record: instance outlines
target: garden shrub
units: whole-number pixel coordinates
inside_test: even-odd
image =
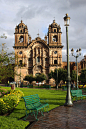
[[[0,97],[8,93],[10,92],[6,89],[2,88],[0,88]]]
[[[15,107],[19,102],[22,96],[23,97],[24,96],[23,92],[19,90],[10,90],[10,93],[6,95],[3,96],[3,98],[0,98],[0,114],[4,114],[10,111],[14,108],[15,108]]]

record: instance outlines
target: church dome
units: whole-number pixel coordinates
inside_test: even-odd
[[[51,25],[51,27],[58,27],[58,25],[55,21],[54,19],[53,22]]]

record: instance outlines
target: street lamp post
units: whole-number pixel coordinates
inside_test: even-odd
[[[77,72],[77,90],[78,88],[78,64],[77,59],[81,54],[81,48],[77,49],[76,53],[77,53],[76,57],[73,52],[74,52],[73,48],[71,49],[72,57],[73,55],[76,59]]]
[[[70,71],[69,58],[69,49],[68,36],[68,28],[70,20],[70,16],[69,18],[67,13],[66,16],[64,18],[64,26],[66,26],[66,37],[67,51],[67,90],[66,101],[64,105],[67,106],[72,106],[73,105],[71,97],[70,88],[70,82],[71,80],[70,75]]]
[[[56,85],[56,89],[58,89],[58,69],[56,70],[57,74],[57,78]]]

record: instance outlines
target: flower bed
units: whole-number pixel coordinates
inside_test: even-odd
[[[78,86],[80,90],[81,89],[86,88],[86,85],[82,86],[84,85],[80,85]]]
[[[84,85],[83,88],[86,88],[86,85]]]
[[[10,90],[10,93],[6,95],[5,95],[1,98],[0,99],[0,114],[5,114],[9,112],[14,108],[15,108],[15,107],[19,102],[22,96],[23,97],[24,96],[23,92],[19,90]]]
[[[2,88],[0,88],[0,97],[4,96],[4,95],[9,93],[10,91],[6,89]]]

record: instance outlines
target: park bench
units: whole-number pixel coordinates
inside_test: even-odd
[[[51,85],[43,85],[43,88],[46,88],[51,89]]]
[[[36,120],[39,120],[37,118],[38,112],[42,112],[41,113],[43,116],[44,108],[47,110],[48,113],[49,104],[44,102],[46,101],[44,99],[40,99],[38,95],[39,94],[34,94],[36,95],[32,95],[23,97],[24,101],[25,101],[26,113],[26,117],[24,119],[25,121],[29,114],[30,114],[35,116]],[[42,101],[42,102],[41,103],[41,101]],[[29,113],[28,112],[29,110]]]
[[[74,97],[76,101],[77,101],[79,97],[80,97],[82,101],[83,97],[86,97],[86,95],[84,95],[82,94],[82,90],[71,90],[72,99],[72,101]]]

